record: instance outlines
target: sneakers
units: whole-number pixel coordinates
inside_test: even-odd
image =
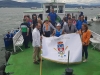
[[[25,49],[31,48],[29,47],[25,47]]]
[[[41,60],[40,58],[39,60],[36,61],[40,62]],[[43,61],[44,60],[42,60],[42,61]]]
[[[86,58],[85,60],[84,58],[83,62],[87,62]]]
[[[35,61],[34,64],[39,64],[39,62]]]

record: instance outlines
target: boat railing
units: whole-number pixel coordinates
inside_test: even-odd
[[[96,48],[100,50],[100,35],[92,31],[91,31],[93,38],[90,39],[91,43],[92,41],[93,48]]]

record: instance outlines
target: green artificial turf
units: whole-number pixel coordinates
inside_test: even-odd
[[[17,53],[19,54],[11,55],[11,56],[8,62],[9,63],[13,65],[7,66],[5,71],[8,72],[13,72],[15,73],[11,75],[40,75],[40,65],[37,65],[33,64],[32,53],[33,55],[33,49],[32,47],[28,49],[25,49],[23,48],[24,51],[22,52]],[[89,55],[88,62],[84,63],[76,64],[70,64],[70,66],[68,66],[74,70],[74,74],[77,75],[100,75],[100,52],[95,50],[91,50],[91,46],[89,46],[88,53],[89,51]],[[62,75],[64,73],[66,68],[67,68],[67,65],[65,64],[61,64],[50,61],[44,59],[43,63],[42,64],[42,75]]]

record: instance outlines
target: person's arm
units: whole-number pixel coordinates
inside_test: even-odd
[[[37,34],[37,32],[33,32],[32,35],[32,37],[34,42],[33,42],[35,46],[36,47],[40,47],[38,38],[39,38]]]
[[[45,34],[45,27],[43,23],[43,29],[42,27],[43,33],[44,36]]]
[[[53,37],[55,34],[55,29],[52,34]]]
[[[27,26],[27,37],[29,34],[29,28]]]
[[[88,30],[86,38],[84,42],[85,44],[89,41],[91,36],[91,32],[89,31]]]
[[[66,28],[65,30],[66,26],[65,24],[62,29],[62,34],[66,34]]]
[[[57,19],[57,14],[55,12],[55,19]]]
[[[50,27],[55,30],[55,28],[50,22]]]
[[[65,34],[64,30],[62,30],[62,34]]]

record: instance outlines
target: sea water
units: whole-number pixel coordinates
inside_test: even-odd
[[[3,38],[4,36],[2,35],[6,33],[13,28],[15,28],[20,27],[18,26],[22,23],[23,19],[23,12],[27,10],[30,10],[30,8],[0,8],[0,67],[5,61],[4,55],[5,57],[5,51],[1,49],[4,47],[4,43]],[[72,8],[66,8],[67,11],[67,9],[70,10],[68,9],[75,10],[79,10],[84,12],[84,15],[88,17],[88,18],[92,18],[96,16],[98,14],[99,14],[100,11],[99,8],[93,8],[93,10],[91,10],[91,8],[80,9]],[[100,34],[100,22],[95,22],[91,24],[93,25],[88,27],[90,28],[90,29],[95,32],[99,34]]]

